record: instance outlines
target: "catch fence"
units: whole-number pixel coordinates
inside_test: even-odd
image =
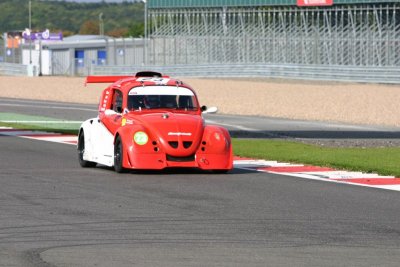
[[[156,8],[151,10],[150,17],[152,27],[148,64],[159,65],[191,64],[195,62],[201,64],[241,64],[256,63],[279,64],[303,64],[308,65],[386,67],[400,66],[400,2],[384,4],[343,5],[328,7],[301,8],[294,6],[272,6],[203,8],[181,9]]]

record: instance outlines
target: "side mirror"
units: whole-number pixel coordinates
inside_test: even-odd
[[[201,109],[203,114],[212,114],[217,113],[218,109],[217,107],[213,107],[207,108],[206,106],[202,106]]]
[[[106,109],[104,113],[106,116],[114,115],[117,114],[114,110],[108,109]]]

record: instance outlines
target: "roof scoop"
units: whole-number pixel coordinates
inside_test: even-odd
[[[137,72],[135,75],[135,77],[148,77],[161,78],[162,76],[162,74],[158,72],[150,71],[140,71],[142,72]]]

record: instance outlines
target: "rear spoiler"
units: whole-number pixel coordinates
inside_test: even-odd
[[[126,78],[130,78],[137,77],[135,78],[141,77],[160,78],[169,78],[169,76],[164,76],[160,73],[159,72],[147,71],[136,72],[135,76],[86,76],[85,87],[87,83],[113,83]]]
[[[127,78],[131,78],[135,76],[87,76],[86,78],[85,85],[88,83],[113,83],[119,80]]]

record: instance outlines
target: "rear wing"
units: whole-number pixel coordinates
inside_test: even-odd
[[[85,85],[85,87],[87,83],[113,83],[126,78],[132,78],[136,77],[137,78],[141,77],[154,78],[169,78],[169,76],[163,76],[161,73],[152,71],[142,71],[136,73],[135,76],[87,76],[86,78]]]
[[[133,76],[87,76],[86,78],[85,85],[88,83],[113,83],[122,79],[135,77]]]

